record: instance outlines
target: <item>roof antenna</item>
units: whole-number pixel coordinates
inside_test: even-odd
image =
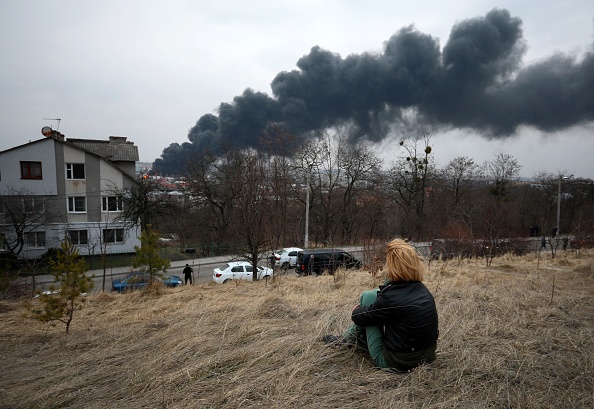
[[[57,122],[57,124],[56,131],[60,130],[59,129],[61,119],[59,118],[42,118],[42,120],[58,121]]]

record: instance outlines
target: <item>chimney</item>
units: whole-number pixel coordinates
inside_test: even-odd
[[[122,144],[127,143],[127,137],[117,136],[109,136],[109,143],[112,144]]]

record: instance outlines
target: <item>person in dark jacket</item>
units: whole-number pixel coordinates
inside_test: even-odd
[[[424,271],[422,260],[416,249],[401,239],[394,239],[387,245],[386,262],[384,267],[385,283],[379,289],[362,292],[359,303],[353,308],[351,316],[353,323],[342,336],[328,335],[323,337],[325,342],[337,347],[348,347],[354,345],[365,346],[374,362],[380,368],[402,371],[406,371],[424,363],[430,363],[435,360],[438,335],[438,314],[433,296],[422,282]]]
[[[183,272],[185,280],[185,285],[189,284],[188,283],[189,280],[191,286],[192,282],[192,277],[193,269],[188,265],[190,264],[186,264],[185,269],[184,267]]]

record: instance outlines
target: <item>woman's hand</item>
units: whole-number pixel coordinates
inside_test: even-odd
[[[356,305],[352,308],[352,312],[353,311],[357,308],[361,306],[358,304]]]

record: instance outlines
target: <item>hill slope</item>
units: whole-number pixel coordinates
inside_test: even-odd
[[[75,315],[70,334],[65,334],[62,326],[48,327],[22,317],[22,303],[0,302],[0,374],[0,408],[255,408],[371,408],[502,408],[589,408],[593,407],[594,352],[594,257],[582,254],[579,259],[569,254],[552,259],[498,257],[487,270],[482,260],[444,264],[432,262],[426,283],[434,294],[440,316],[440,336],[437,362],[405,374],[393,374],[376,369],[364,352],[329,349],[319,339],[326,333],[340,333],[350,322],[349,314],[361,291],[378,285],[366,271],[348,272],[330,276],[300,278],[283,276],[273,282],[196,285],[143,294],[102,294],[88,297],[86,307]]]

